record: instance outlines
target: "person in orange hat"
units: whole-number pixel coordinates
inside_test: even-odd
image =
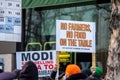
[[[75,64],[70,64],[66,67],[65,74],[68,74],[66,75],[70,76],[74,74],[81,73],[81,69],[79,68],[80,67]]]
[[[63,80],[72,80],[83,79],[87,78],[87,74],[86,76],[85,74],[81,72],[81,70],[79,66],[75,64],[71,64],[67,65],[65,72],[65,77],[64,75]]]

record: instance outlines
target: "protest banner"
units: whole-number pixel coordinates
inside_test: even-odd
[[[16,59],[17,63],[17,69],[22,69],[23,66],[26,62],[31,60],[32,61],[35,63],[38,69],[38,76],[41,77],[50,76],[51,73],[56,63],[56,51],[28,51],[24,52],[16,52],[16,55],[17,59],[16,57],[17,61]]]
[[[59,51],[65,51],[80,52],[87,52],[85,53],[90,52],[95,52],[95,22],[89,22],[75,21],[61,20],[57,20],[56,23],[56,47],[57,45],[56,50]]]

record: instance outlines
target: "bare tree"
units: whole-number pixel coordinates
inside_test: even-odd
[[[120,0],[111,0],[112,8],[111,6],[112,11],[111,9],[110,24],[110,31],[111,31],[110,33],[111,37],[110,35],[110,40],[108,52],[107,67],[107,72],[105,78],[105,80],[120,80]]]

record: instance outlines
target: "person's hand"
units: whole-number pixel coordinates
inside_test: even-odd
[[[53,70],[56,71],[57,71],[58,67],[59,68],[57,64],[55,64],[55,66]]]

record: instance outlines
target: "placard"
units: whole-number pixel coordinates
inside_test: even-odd
[[[27,61],[33,61],[36,65],[38,69],[38,76],[41,77],[50,76],[51,73],[55,66],[56,62],[56,51],[29,51],[25,52],[16,52],[16,55],[17,59],[16,57],[17,61],[16,59],[17,63],[17,69],[22,69],[22,65],[23,67],[24,65]]]
[[[84,52],[86,53],[91,52],[91,53],[95,52],[95,22],[91,22],[75,21],[61,20],[57,20],[56,23],[56,50],[59,51],[78,52]]]

